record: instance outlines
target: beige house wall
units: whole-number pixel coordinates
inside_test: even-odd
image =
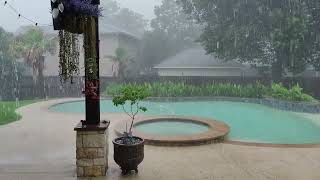
[[[220,77],[233,76],[253,76],[258,75],[255,73],[247,72],[244,70],[236,68],[196,68],[198,69],[192,68],[160,68],[162,69],[157,69],[159,77],[160,76],[213,76],[217,77],[222,76]]]
[[[132,57],[136,56],[138,46],[137,45],[138,40],[132,38],[128,38],[124,35],[114,34],[104,34],[100,36],[100,76],[112,76],[113,72],[112,71],[112,67],[113,63],[108,56],[112,56],[115,55],[115,52],[118,47],[126,48]],[[45,58],[45,64],[44,75],[47,76],[58,76],[59,74],[59,59],[58,55],[59,51],[59,46],[57,43],[57,49],[55,54],[53,55],[47,54]],[[80,49],[81,47],[80,54],[80,75],[84,77],[84,53],[82,43],[80,43]],[[78,41],[82,42],[82,37],[80,37]],[[120,44],[121,41],[121,46]]]

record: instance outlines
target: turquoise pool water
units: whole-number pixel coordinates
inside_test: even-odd
[[[190,135],[203,133],[209,130],[208,126],[190,122],[169,121],[158,121],[160,122],[154,121],[156,122],[150,122],[139,124],[134,128],[136,129],[147,134],[162,135],[170,136],[181,135]]]
[[[320,143],[320,125],[309,119],[292,112],[279,110],[262,105],[256,104],[236,102],[216,101],[186,101],[182,102],[143,102],[142,104],[148,107],[147,115],[175,115],[194,116],[212,118],[226,123],[230,126],[231,130],[229,135],[229,139],[250,142],[272,143],[281,144],[297,144]],[[80,101],[56,105],[50,108],[52,111],[61,112],[83,113],[85,108],[84,103]],[[105,100],[101,102],[101,112],[122,112],[122,109],[113,106],[111,100]]]

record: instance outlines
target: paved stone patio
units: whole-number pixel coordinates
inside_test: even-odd
[[[109,179],[116,180],[126,179],[141,180],[201,180],[205,179],[214,180],[320,180],[320,148],[274,148],[243,146],[227,144],[218,144],[190,147],[165,147],[145,146],[145,160],[139,167],[139,174],[131,176],[121,176],[121,172],[113,160],[111,139],[110,139],[109,168],[107,176],[102,178],[95,178],[92,180],[105,180]],[[60,99],[37,103],[20,108],[18,111],[23,117],[21,120],[4,126],[0,126],[0,180],[76,180],[75,173],[75,132],[72,130],[79,120],[84,119],[84,115],[78,114],[53,113],[48,111],[48,107],[56,103],[74,99]],[[103,119],[111,120],[110,133],[110,138],[114,137],[113,128],[117,121],[127,117],[122,114],[102,114]],[[308,115],[317,122],[320,122],[320,115]]]

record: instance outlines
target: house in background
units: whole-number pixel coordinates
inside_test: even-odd
[[[114,64],[108,56],[114,56],[116,49],[121,47],[127,51],[130,57],[136,57],[141,39],[141,37],[125,30],[117,27],[110,24],[101,24],[100,27],[100,76],[105,77],[114,76],[113,68]],[[57,47],[55,55],[46,54],[44,64],[45,68],[44,69],[44,77],[52,77],[59,76],[59,43],[57,43]],[[84,53],[82,43],[82,35],[79,36],[80,48],[81,48],[80,53],[80,76],[84,76]],[[49,37],[57,36],[57,32],[50,29],[43,28],[45,34]],[[30,68],[26,68],[26,72],[24,74],[28,76],[32,76],[32,71],[31,66]],[[17,33],[23,33],[25,30],[25,28],[21,28]]]
[[[257,70],[253,68],[249,65],[245,65],[241,63],[234,61],[224,61],[217,58],[213,56],[206,54],[205,50],[199,47],[200,48],[193,48],[182,51],[174,56],[169,58],[165,60],[154,68],[157,72],[159,76],[187,76],[226,77],[230,76],[231,77],[247,77],[260,76]]]
[[[302,72],[296,75],[297,77],[301,77],[308,78],[306,77],[313,78],[319,78],[320,76],[320,75],[319,71],[316,71],[314,67],[310,65],[307,65],[306,69]],[[287,72],[286,73],[285,77],[292,77],[294,76],[293,73]]]

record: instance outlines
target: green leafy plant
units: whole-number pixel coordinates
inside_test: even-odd
[[[27,27],[25,33],[20,34],[16,36],[15,41],[12,45],[12,50],[16,57],[17,58],[22,58],[28,66],[32,67],[33,71],[33,77],[36,83],[43,88],[44,78],[43,72],[45,67],[44,65],[45,55],[48,53],[52,55],[56,52],[56,37],[48,38],[43,31],[39,28]]]
[[[289,89],[288,89],[285,87],[280,83],[279,84],[273,83],[271,86],[271,97],[278,99],[294,101],[305,101],[309,102],[314,100],[315,99],[311,96],[307,94],[303,93],[303,89],[297,84]]]
[[[129,56],[129,55],[126,49],[122,48],[117,48],[114,56],[104,56],[107,58],[111,59],[111,60],[113,64],[112,66],[113,76],[118,77],[121,79],[126,77],[126,70],[129,63],[133,62],[133,58]]]
[[[124,134],[127,138],[132,136],[132,130],[134,121],[139,112],[146,112],[147,108],[143,106],[140,106],[140,102],[148,97],[148,94],[145,88],[140,86],[132,85],[126,85],[122,87],[121,87],[119,92],[121,93],[119,94],[115,93],[113,96],[113,103],[116,107],[121,106],[123,110],[131,119],[131,123],[129,129],[129,131],[127,125],[126,126],[126,130]],[[129,107],[125,106],[129,104]]]
[[[70,79],[72,83],[73,81],[73,77],[79,75],[79,62],[80,50],[78,36],[69,32],[60,29],[59,34],[59,42],[60,46],[59,53],[59,75],[61,80],[65,81],[68,79]]]
[[[211,97],[220,96],[231,97],[254,98],[264,98],[268,97],[277,99],[293,101],[313,101],[314,98],[304,93],[302,88],[298,85],[294,86],[290,89],[286,88],[281,84],[272,83],[271,86],[264,85],[258,82],[254,84],[243,85],[239,85],[230,83],[214,83],[206,84],[199,86],[192,85],[184,83],[175,83],[170,81],[168,82],[161,82],[151,83],[137,84],[133,83],[125,84],[112,84],[108,86],[106,94],[108,95],[113,94],[120,91],[124,87],[128,85],[137,86],[145,89],[149,92],[151,96],[156,97],[192,97],[199,96],[204,97],[206,96]]]
[[[303,89],[298,85],[300,84],[298,84],[294,86],[289,90],[289,96],[292,101],[311,101],[314,99],[311,96],[303,93]]]
[[[273,97],[279,99],[287,99],[289,97],[290,91],[286,88],[280,83],[272,83],[271,86],[271,97]]]

